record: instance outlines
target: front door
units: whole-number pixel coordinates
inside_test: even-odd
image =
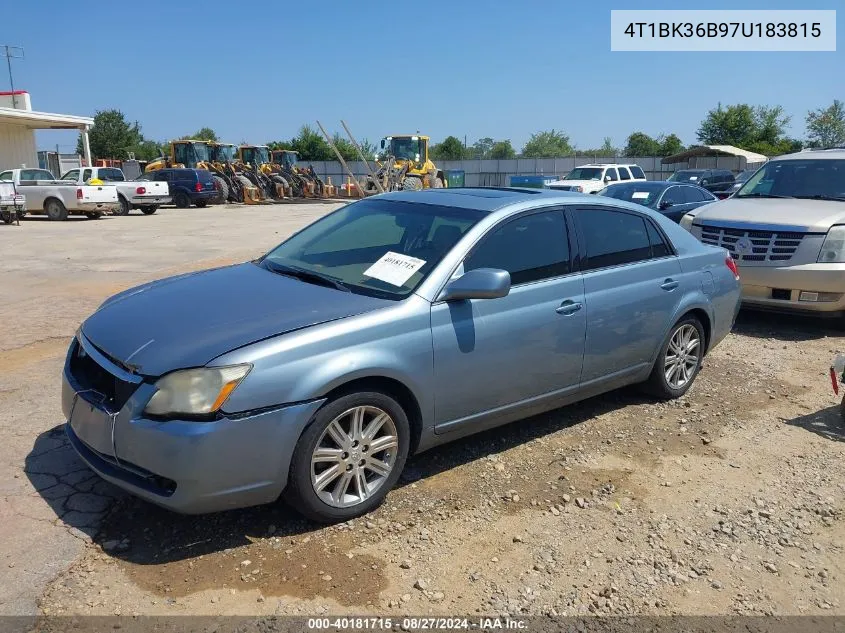
[[[511,291],[506,297],[494,299],[434,303],[431,315],[434,355],[435,405],[435,430],[439,433],[450,432],[466,425],[483,427],[485,419],[497,418],[503,411],[523,409],[554,395],[576,389],[580,378],[585,329],[584,291],[580,274],[572,271],[570,242],[563,210],[545,210],[506,220],[489,231],[465,259],[460,272],[481,268],[505,269],[511,274]]]

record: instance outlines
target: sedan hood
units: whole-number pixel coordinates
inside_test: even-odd
[[[158,376],[175,369],[202,366],[220,355],[242,346],[276,335],[392,305],[392,301],[349,293],[272,273],[251,263],[245,263],[161,280],[116,295],[83,323],[82,333],[97,347],[118,362],[143,375]]]
[[[763,230],[767,227],[795,232],[826,233],[832,224],[845,223],[845,202],[820,200],[763,198],[739,198],[735,197],[703,206],[691,212],[695,217],[695,224],[727,226],[754,224]]]

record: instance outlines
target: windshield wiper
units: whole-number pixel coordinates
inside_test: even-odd
[[[344,292],[352,292],[347,286],[339,281],[332,278],[315,272],[280,264],[264,259],[259,265],[269,270],[274,273],[298,279],[307,282],[334,288]]]
[[[840,196],[826,195],[816,194],[818,195],[796,196],[796,198],[803,199],[828,200],[835,201],[845,201],[845,196]]]
[[[776,194],[753,192],[755,193],[751,193],[734,196],[740,198],[752,197],[759,198],[768,198],[789,199],[793,199],[795,196],[780,195]]]

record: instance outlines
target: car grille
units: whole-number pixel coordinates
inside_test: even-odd
[[[711,245],[722,247],[728,250],[734,259],[751,262],[776,262],[789,261],[795,253],[805,235],[804,233],[788,232],[779,232],[737,229],[713,226],[702,226],[701,242]],[[739,244],[744,237],[747,241]]]
[[[117,412],[122,408],[137,389],[137,384],[124,381],[115,376],[100,365],[89,355],[85,351],[78,341],[74,340],[70,356],[69,370],[81,391],[90,390],[93,397],[86,397],[87,400],[97,402],[110,412]]]
[[[552,189],[556,191],[571,191],[573,187],[566,185],[561,185],[563,186],[558,186],[550,187],[550,189]]]

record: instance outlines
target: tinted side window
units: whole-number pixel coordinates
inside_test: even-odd
[[[679,186],[672,186],[667,189],[664,194],[661,202],[669,202],[675,205],[684,204],[686,200],[681,191],[683,188]]]
[[[92,175],[92,170],[90,169],[84,169],[82,178],[83,182],[87,182],[90,179]]]
[[[629,173],[627,168],[625,167],[620,167],[618,168],[620,179],[621,180],[630,180],[631,178],[630,173]]]
[[[634,178],[641,179],[645,179],[645,175],[642,169],[638,166],[635,165],[630,167],[630,170]]]
[[[649,259],[651,255],[651,246],[644,219],[639,215],[617,211],[598,209],[577,209],[576,219],[586,247],[586,261],[585,270],[594,269],[624,264]]]
[[[652,222],[646,221],[648,236],[652,252],[651,255],[654,258],[663,257],[672,254],[672,251]]]
[[[464,263],[465,271],[481,268],[494,268],[507,270],[511,276],[511,281],[514,285],[563,275],[570,272],[570,255],[565,221],[563,211],[550,211],[523,216],[506,222],[486,235],[480,244],[467,258]]]
[[[79,170],[71,170],[65,174],[62,178],[62,180],[76,182],[79,176]]]
[[[698,188],[694,187],[687,187],[688,191],[688,196],[691,202],[700,202],[713,199],[713,196]]]
[[[7,172],[0,173],[0,180],[5,181],[12,181],[13,179],[13,173],[10,171],[5,171]]]
[[[605,175],[610,178],[610,181],[618,181],[618,177],[617,172],[615,168],[608,168]]]

